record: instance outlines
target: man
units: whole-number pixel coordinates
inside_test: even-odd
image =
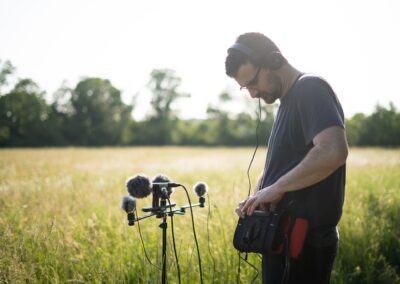
[[[303,74],[290,65],[278,48],[269,38],[259,33],[246,33],[238,37],[235,44],[229,49],[225,64],[227,75],[235,79],[242,89],[247,90],[251,97],[264,100],[269,105],[279,99],[280,103],[268,144],[268,152],[264,171],[257,183],[255,194],[240,203],[236,211],[239,216],[251,215],[256,208],[284,208],[294,203],[292,210],[295,218],[304,218],[308,225],[307,234],[300,255],[290,260],[290,268],[285,265],[285,254],[263,255],[262,269],[263,273],[263,283],[282,283],[284,273],[288,273],[286,280],[290,283],[329,283],[332,268],[338,245],[338,233],[336,227],[341,216],[344,199],[345,177],[345,163],[348,153],[348,149],[344,126],[344,116],[342,108],[335,94],[327,82],[319,77],[309,74]]]

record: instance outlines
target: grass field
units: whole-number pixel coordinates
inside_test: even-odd
[[[210,216],[207,208],[194,208],[196,229],[201,253],[204,283],[236,283],[238,256],[232,245],[232,237],[237,219],[234,212],[237,202],[247,195],[248,185],[246,171],[253,149],[248,148],[75,148],[53,149],[0,149],[0,283],[161,283],[161,273],[158,267],[161,261],[161,231],[158,227],[160,219],[151,218],[141,222],[141,230],[148,255],[154,265],[149,264],[144,255],[138,232],[138,226],[128,227],[126,215],[119,207],[122,196],[126,195],[125,182],[128,177],[138,173],[144,173],[151,177],[159,173],[163,173],[190,188],[198,180],[206,181],[210,188]],[[339,252],[332,276],[332,283],[400,283],[400,150],[374,149],[351,149],[348,164],[346,198],[343,216],[339,227],[341,240]],[[174,226],[181,270],[182,283],[199,283],[197,254],[193,238],[190,214],[174,217]],[[177,271],[173,252],[171,234],[168,230],[168,283],[177,283]],[[263,167],[265,152],[263,148],[258,153],[251,172],[253,182]],[[241,269],[241,283],[250,283],[257,271],[242,262]],[[188,203],[182,189],[177,189],[172,198],[179,206]],[[138,208],[149,206],[152,198],[137,201]],[[260,258],[253,255],[248,260],[260,268]],[[197,202],[197,198],[190,191],[192,202]],[[262,283],[260,274],[255,283]],[[207,218],[209,230],[207,235]]]

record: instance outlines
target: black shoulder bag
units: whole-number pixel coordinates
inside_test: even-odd
[[[284,210],[273,212],[260,211],[256,210],[252,216],[247,216],[243,218],[239,218],[234,235],[233,244],[238,251],[246,253],[259,253],[263,254],[268,253],[278,253],[281,249],[281,245],[283,242],[286,224],[287,224],[288,215]]]

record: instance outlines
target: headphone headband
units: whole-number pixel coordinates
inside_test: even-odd
[[[260,59],[260,56],[257,56],[257,55],[253,50],[248,47],[244,45],[239,43],[235,43],[228,49],[228,53],[232,50],[237,50],[243,53],[249,57],[254,61],[256,61]]]
[[[232,50],[236,50],[242,53],[251,59],[256,64],[261,61],[261,62],[265,64],[272,69],[277,69],[281,67],[286,61],[283,57],[279,50],[273,51],[269,54],[259,54],[257,53],[252,49],[240,43],[235,43],[228,49],[228,53]]]

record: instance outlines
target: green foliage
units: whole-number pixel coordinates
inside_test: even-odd
[[[400,114],[395,107],[393,103],[390,103],[388,108],[377,105],[374,113],[369,116],[365,116],[364,114],[357,114],[347,121],[347,133],[350,145],[369,146],[400,146]]]
[[[173,114],[171,108],[174,102],[176,102],[179,98],[188,97],[191,95],[187,94],[178,92],[178,89],[181,83],[181,78],[177,76],[173,70],[167,69],[156,69],[151,72],[150,76],[150,80],[148,86],[153,96],[151,102],[152,107],[153,105],[153,114],[154,115],[150,116],[156,120],[169,120],[173,118]]]
[[[0,97],[0,146],[34,146],[45,145],[51,141],[47,128],[50,109],[43,98],[44,94],[34,82],[29,79],[21,79],[9,93]]]
[[[338,258],[335,265],[335,279],[337,283],[400,283],[400,241],[399,237],[400,231],[400,216],[398,188],[400,188],[400,158],[397,151],[386,151],[369,149],[365,150],[351,151],[346,190],[346,198],[343,219],[340,224],[340,248]]]
[[[181,78],[177,76],[173,70],[167,69],[156,69],[151,72],[148,86],[152,94],[151,104],[153,108],[152,113],[148,120],[142,124],[141,131],[136,132],[142,137],[144,133],[145,141],[140,143],[151,145],[167,145],[172,143],[172,133],[176,125],[176,117],[173,111],[172,107],[175,102],[181,98],[190,97],[190,94],[180,93],[178,89],[181,83]]]
[[[268,141],[274,119],[276,105],[265,105],[256,107],[255,100],[245,105],[246,111],[235,114],[231,111],[231,106],[239,101],[231,92],[225,91],[220,94],[216,104],[207,106],[207,119],[200,120],[196,119],[184,120],[179,119],[176,106],[178,101],[191,95],[179,91],[182,79],[172,69],[155,69],[150,74],[148,85],[151,95],[151,110],[144,121],[134,121],[132,117],[136,95],[129,106],[121,101],[121,91],[114,87],[109,80],[98,78],[84,78],[73,88],[63,84],[53,95],[53,100],[49,105],[44,98],[45,92],[39,89],[38,85],[30,79],[21,79],[5,94],[0,93],[0,147],[33,146],[66,146],[70,145],[93,146],[116,145],[172,145],[241,146],[257,144],[265,145]],[[346,129],[350,146],[400,146],[400,114],[391,102],[388,108],[378,105],[372,115],[357,114],[346,121]],[[8,78],[16,69],[9,61],[0,62],[0,88],[8,84]],[[257,121],[261,108],[260,125]],[[254,134],[258,128],[258,137]]]
[[[71,135],[70,140],[73,144],[82,145],[117,145],[120,143],[122,134],[125,126],[129,121],[132,107],[125,105],[121,100],[121,92],[113,86],[108,80],[97,78],[88,78],[79,82],[72,92],[71,99],[71,104],[73,115],[70,117],[72,130],[70,130]]]
[[[349,145],[353,146],[358,145],[360,145],[362,137],[361,137],[366,118],[365,114],[359,113],[355,114],[352,118],[347,120],[346,123],[346,132]]]
[[[10,60],[9,62],[8,60],[3,63],[4,62],[0,60],[0,96],[1,94],[1,87],[5,85],[7,85],[7,77],[13,73],[14,73],[15,69],[15,67],[11,64]]]

